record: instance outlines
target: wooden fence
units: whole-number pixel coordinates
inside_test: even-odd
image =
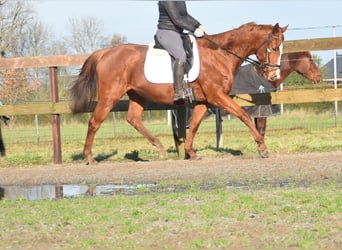
[[[60,102],[58,95],[58,82],[57,73],[58,67],[62,67],[82,65],[85,59],[90,55],[86,54],[80,55],[63,55],[36,57],[16,58],[0,58],[0,69],[49,67],[50,80],[51,102],[30,103],[13,105],[6,105],[0,106],[0,115],[23,115],[46,114],[51,114],[54,156],[52,161],[57,164],[62,162],[61,138],[60,131],[60,121],[59,114],[67,113],[71,113],[68,102]],[[314,90],[286,91],[271,93],[271,104],[301,103],[342,101],[342,89],[316,89]],[[324,50],[342,49],[342,37],[328,38],[297,40],[284,41],[284,52],[290,52]],[[236,96],[235,101],[242,106],[249,106],[255,104],[250,95],[245,94]],[[148,102],[145,107],[146,110],[163,110],[174,109],[175,107],[168,105],[164,105]],[[111,111],[127,111],[128,107],[128,100],[121,100]],[[179,126],[179,135],[185,138],[185,126]],[[94,103],[87,112],[92,112],[96,104]],[[184,158],[184,152],[179,152],[180,158]],[[184,120],[182,123],[185,124]]]

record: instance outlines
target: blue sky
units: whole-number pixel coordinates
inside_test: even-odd
[[[282,26],[289,25],[289,29],[285,34],[285,39],[290,40],[329,37],[335,36],[342,37],[342,0],[329,0],[323,1],[314,0],[308,1],[304,0],[290,1],[281,0],[275,1],[270,0],[266,1],[239,1],[187,1],[188,12],[200,21],[206,28],[208,34],[214,34],[235,28],[247,22],[254,21],[260,24],[274,24],[278,22]],[[151,41],[156,30],[158,15],[157,1],[124,1],[102,0],[36,0],[32,2],[37,13],[43,22],[49,25],[57,35],[67,34],[67,24],[69,19],[73,17],[82,18],[91,16],[96,17],[104,23],[104,33],[109,35],[115,33],[121,34],[127,37],[128,42],[146,44]],[[333,57],[333,51],[314,51],[325,63]],[[337,50],[338,53],[342,53],[342,50]]]

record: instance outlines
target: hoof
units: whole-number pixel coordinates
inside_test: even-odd
[[[159,157],[160,159],[164,159],[168,157],[168,155],[166,151],[165,150],[161,150],[160,152],[159,150]]]
[[[198,160],[202,160],[202,158],[201,157],[196,155],[197,156],[195,156],[191,158],[189,159],[191,160],[195,160],[193,161]]]
[[[86,161],[86,165],[94,165],[98,164],[98,162],[94,160],[95,161]]]
[[[86,165],[94,165],[98,163],[92,156],[88,156],[87,158]]]
[[[258,150],[259,156],[262,158],[268,158],[268,150]]]

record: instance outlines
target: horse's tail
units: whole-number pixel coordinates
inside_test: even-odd
[[[84,63],[82,67],[81,71],[77,77],[73,82],[73,84],[70,90],[71,100],[71,104],[70,106],[71,110],[74,114],[79,113],[86,111],[89,106],[91,102],[95,100],[97,92],[97,82],[96,69],[98,62],[106,51],[107,50],[103,49],[95,52],[88,57]]]

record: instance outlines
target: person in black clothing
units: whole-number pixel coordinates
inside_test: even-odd
[[[173,68],[174,89],[175,91],[174,100],[178,101],[186,99],[186,97],[183,88],[184,72],[184,68],[186,61],[186,53],[183,46],[183,42],[181,35],[184,30],[194,33],[196,37],[201,37],[205,34],[205,30],[201,23],[188,14],[185,1],[158,1],[159,13],[158,29],[155,37],[160,44],[168,51],[172,58]]]

